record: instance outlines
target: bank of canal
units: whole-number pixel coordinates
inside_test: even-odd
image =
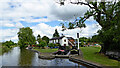
[[[18,47],[14,47],[12,50],[7,53],[4,53],[4,54],[0,56],[0,60],[2,60],[2,62],[0,62],[0,66],[72,66],[86,68],[88,67],[81,65],[81,64],[70,61],[68,60],[70,59],[62,58],[57,58],[50,60],[42,59],[38,58],[38,53],[32,52],[34,51],[26,50],[27,49],[20,50],[20,48]]]

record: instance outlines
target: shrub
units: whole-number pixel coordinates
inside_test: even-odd
[[[46,47],[47,45],[46,41],[41,41],[40,44],[40,45],[43,49],[45,45]]]
[[[48,45],[50,48],[55,46],[55,44],[51,43],[48,44]]]

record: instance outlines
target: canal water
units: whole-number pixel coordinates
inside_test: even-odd
[[[80,64],[70,61],[68,60],[70,59],[61,58],[57,58],[50,60],[42,59],[38,58],[38,54],[32,51],[24,49],[22,50],[21,51],[19,47],[16,47],[14,48],[10,51],[8,53],[4,53],[1,57],[0,55],[0,59],[1,63],[0,61],[0,66],[72,66],[86,68],[86,67]]]

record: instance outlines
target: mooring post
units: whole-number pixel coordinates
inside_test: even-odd
[[[77,33],[78,43],[78,56],[79,54],[79,33]]]

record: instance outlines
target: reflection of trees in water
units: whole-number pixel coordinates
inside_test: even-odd
[[[60,65],[64,63],[66,61],[64,59],[60,58],[56,58],[55,61],[55,65]]]
[[[31,51],[23,49],[21,49],[20,52],[19,62],[18,65],[21,66],[32,66],[32,61],[35,55],[35,53]]]
[[[8,48],[4,47],[6,48],[3,47],[1,52],[2,56],[4,53],[9,54],[7,53],[12,53],[13,49],[14,48]]]
[[[61,58],[57,58],[55,59],[54,60],[54,64],[57,66],[72,66],[79,67],[80,65],[76,63],[72,62],[67,59]]]

